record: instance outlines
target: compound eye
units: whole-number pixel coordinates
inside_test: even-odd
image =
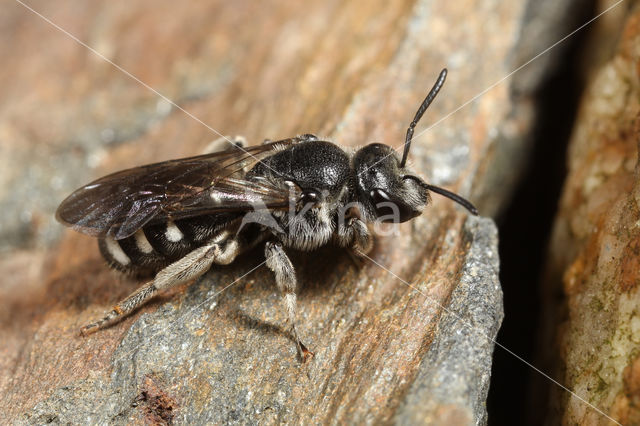
[[[375,209],[377,218],[381,219],[381,222],[390,223],[399,223],[407,221],[420,214],[414,210],[409,206],[396,198],[391,196],[385,191],[379,188],[375,188],[369,193]]]

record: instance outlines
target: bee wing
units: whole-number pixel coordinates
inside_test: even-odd
[[[151,164],[120,171],[98,179],[75,191],[61,203],[56,212],[58,221],[80,232],[97,237],[112,236],[117,240],[125,238],[133,234],[144,225],[220,212],[242,212],[257,208],[286,209],[289,205],[290,190],[274,186],[263,180],[244,180],[244,172],[262,159],[295,142],[295,139],[287,139],[244,149],[235,148],[215,153]]]

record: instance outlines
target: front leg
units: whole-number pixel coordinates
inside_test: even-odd
[[[354,208],[350,208],[342,213],[341,220],[338,221],[333,239],[336,244],[346,248],[349,255],[354,264],[357,268],[361,268],[364,264],[364,260],[373,247],[373,237],[366,224],[360,217],[358,210]]]
[[[340,245],[348,248],[351,254],[360,258],[370,252],[373,247],[373,237],[366,224],[357,214],[350,210],[345,215],[345,222],[341,224],[337,227],[337,231],[335,235],[335,241]]]
[[[297,284],[294,267],[285,252],[280,242],[267,242],[265,246],[265,255],[267,267],[273,271],[275,276],[277,286],[282,295],[287,310],[288,318],[297,345],[299,356],[304,363],[309,357],[315,354],[308,350],[303,343],[299,339],[295,323],[297,307],[296,298],[296,290]]]
[[[366,224],[360,218],[350,218],[348,222],[348,228],[352,236],[351,243],[349,247],[356,256],[362,257],[370,252],[373,247],[373,237]]]

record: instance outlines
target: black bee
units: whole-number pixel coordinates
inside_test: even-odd
[[[376,221],[400,223],[420,215],[430,200],[429,190],[443,195],[459,203],[476,215],[477,211],[469,201],[444,189],[428,184],[405,168],[414,128],[443,85],[447,74],[445,69],[419,108],[407,131],[402,159],[390,146],[377,143],[367,145],[354,152],[347,152],[338,146],[309,134],[246,148],[239,143],[223,151],[132,168],[103,177],[77,190],[62,202],[55,214],[58,220],[78,231],[98,238],[101,252],[111,266],[121,271],[139,274],[155,274],[154,278],[118,304],[101,319],[84,327],[81,333],[86,334],[118,321],[161,291],[200,276],[214,264],[229,264],[241,253],[264,242],[266,263],[274,273],[277,286],[282,293],[299,354],[304,361],[311,354],[300,341],[295,325],[296,309],[296,278],[294,268],[284,248],[310,251],[329,243],[349,248],[356,254],[366,254],[372,247],[372,237],[368,225]]]

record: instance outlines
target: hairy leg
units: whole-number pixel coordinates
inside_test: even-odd
[[[335,241],[340,245],[348,248],[353,255],[361,257],[364,254],[368,254],[373,247],[373,237],[366,224],[358,216],[348,216],[353,213],[347,212],[347,217],[344,223],[338,225],[335,236]]]
[[[373,247],[373,238],[366,224],[361,220],[357,218],[350,218],[348,224],[352,238],[351,243],[349,247],[354,254],[361,257],[369,253]]]
[[[344,213],[346,217],[343,223],[339,223],[334,234],[334,241],[339,245],[346,248],[351,259],[358,268],[362,267],[365,259],[366,254],[370,252],[373,247],[373,236],[369,230],[365,222],[360,219],[359,215],[350,210]]]
[[[81,333],[86,335],[106,327],[118,321],[145,303],[160,291],[165,290],[198,277],[206,272],[212,264],[228,264],[232,262],[240,251],[240,246],[236,240],[231,239],[224,242],[214,241],[191,252],[182,258],[166,267],[157,273],[153,281],[147,283],[114,306],[112,310],[107,312],[104,317],[82,328]]]
[[[304,363],[309,357],[314,355],[313,352],[309,351],[299,339],[296,327],[296,313],[297,307],[295,290],[297,286],[295,272],[292,264],[285,252],[280,242],[266,242],[265,249],[266,264],[274,273],[277,286],[283,296],[283,300],[287,311],[288,317],[297,346],[299,355]]]

